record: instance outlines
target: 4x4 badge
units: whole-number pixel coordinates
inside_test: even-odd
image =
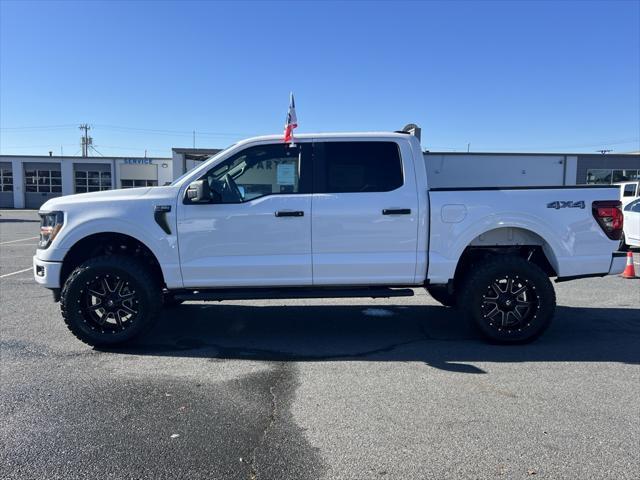
[[[585,209],[585,201],[555,201],[547,204],[547,208],[559,209],[564,208],[578,208]]]

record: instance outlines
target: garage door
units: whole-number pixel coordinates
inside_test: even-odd
[[[60,164],[52,163],[24,163],[25,189],[25,208],[32,209],[39,209],[41,205],[48,200],[62,195],[62,185]]]
[[[12,165],[8,162],[0,162],[0,208],[14,208],[13,191],[13,184]]]
[[[111,165],[107,164],[96,164],[74,163],[74,193],[96,192],[111,189]]]

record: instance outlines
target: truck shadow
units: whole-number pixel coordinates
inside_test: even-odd
[[[281,362],[294,361],[332,361],[423,362],[435,368],[462,373],[482,374],[487,371],[468,362],[618,362],[632,364],[640,364],[640,308],[590,308],[558,307],[554,322],[544,336],[532,344],[516,346],[502,346],[486,344],[455,310],[432,306],[381,305],[319,306],[254,306],[219,304],[187,304],[163,312],[155,328],[134,345],[109,352],[161,356],[201,357],[222,360],[226,359]]]

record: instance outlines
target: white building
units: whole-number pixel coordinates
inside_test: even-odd
[[[173,180],[173,162],[171,158],[111,157],[28,156],[21,155],[0,155],[0,208],[38,208],[48,199],[63,195],[113,189],[163,185]]]
[[[480,153],[424,152],[430,186],[435,187],[471,187],[569,185],[592,184],[605,184],[640,179],[640,155],[635,153],[629,154],[543,153]]]
[[[188,148],[187,148],[172,148],[173,172],[174,179],[176,179],[184,173],[194,168],[202,162],[221,151],[221,149]]]

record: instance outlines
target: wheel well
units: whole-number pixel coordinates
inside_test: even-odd
[[[548,277],[558,276],[545,250],[548,245],[542,237],[528,230],[519,228],[504,227],[486,232],[475,238],[464,250],[457,265],[454,277],[454,283],[465,276],[466,271],[480,261],[492,256],[501,255],[513,255],[522,257],[541,268]]]
[[[160,264],[157,259],[148,247],[138,240],[128,235],[112,232],[106,232],[88,236],[80,240],[72,246],[65,256],[61,271],[60,285],[63,286],[65,281],[74,269],[88,259],[98,256],[115,254],[135,257],[139,259],[148,266],[154,278],[160,279],[160,283],[164,288],[165,284]]]

